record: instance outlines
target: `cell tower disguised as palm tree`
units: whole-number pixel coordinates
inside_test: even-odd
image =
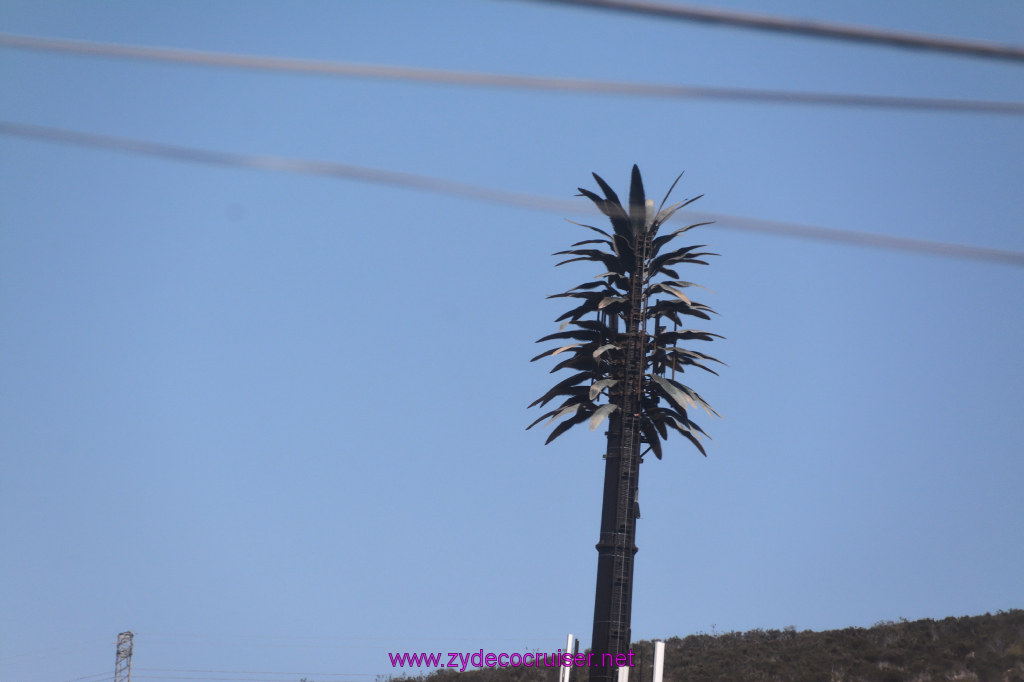
[[[608,418],[607,445],[592,645],[595,665],[603,654],[626,654],[629,648],[631,607],[639,465],[647,451],[662,458],[662,443],[673,429],[707,455],[699,439],[707,434],[689,418],[688,410],[701,408],[713,415],[718,415],[695,391],[674,378],[693,366],[717,374],[704,363],[720,361],[705,354],[678,346],[680,341],[711,341],[717,334],[684,328],[686,316],[709,320],[712,309],[691,299],[682,289],[699,286],[682,278],[681,269],[693,264],[706,264],[701,246],[688,246],[665,252],[665,247],[678,236],[704,223],[688,225],[658,237],[659,230],[676,212],[699,197],[664,207],[678,177],[657,210],[646,198],[639,169],[633,165],[628,209],[602,177],[593,174],[605,197],[579,188],[611,222],[612,233],[590,225],[581,225],[601,236],[573,244],[571,249],[554,254],[569,256],[557,265],[578,261],[596,261],[605,270],[594,279],[550,298],[569,298],[581,303],[557,319],[563,323],[559,332],[541,338],[538,342],[558,340],[569,342],[540,354],[532,360],[564,354],[568,356],[550,371],[568,369],[574,372],[530,405],[543,407],[560,398],[562,402],[532,423],[529,428],[548,418],[550,424],[562,419],[547,438],[547,444],[578,423],[588,422],[592,431]],[[591,682],[612,680],[613,666],[592,667]]]

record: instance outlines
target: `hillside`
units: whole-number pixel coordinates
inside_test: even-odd
[[[937,682],[949,680],[987,682],[1024,682],[1024,610],[1018,609],[979,616],[878,623],[870,628],[851,628],[821,632],[778,630],[700,634],[667,639],[664,682]],[[556,682],[557,670],[519,667],[472,670],[464,673],[442,669],[414,679],[420,682],[453,682],[457,674],[460,682]],[[633,644],[637,665],[631,672],[631,682],[650,681],[654,647],[650,641],[640,641]],[[572,682],[586,682],[586,669],[576,669]]]

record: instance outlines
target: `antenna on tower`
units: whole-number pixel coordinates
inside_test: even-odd
[[[131,682],[131,671],[133,644],[133,633],[129,631],[119,633],[117,641],[115,669],[114,674],[114,682]]]

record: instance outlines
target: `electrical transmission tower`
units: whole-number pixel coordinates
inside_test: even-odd
[[[127,631],[118,635],[114,676],[114,682],[131,682],[131,672],[133,641],[133,632]]]

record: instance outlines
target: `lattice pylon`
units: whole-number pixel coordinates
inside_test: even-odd
[[[131,682],[132,651],[133,649],[133,632],[127,631],[118,634],[114,678],[114,682]]]

